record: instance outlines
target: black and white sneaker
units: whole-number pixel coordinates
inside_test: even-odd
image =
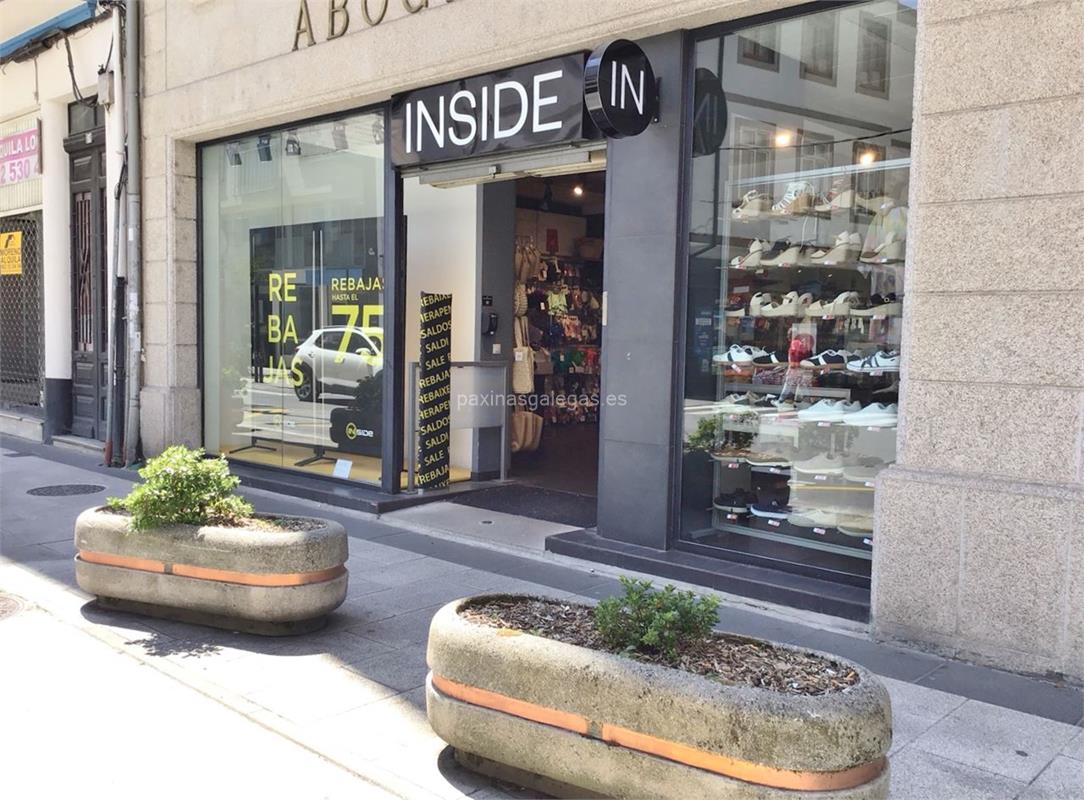
[[[850,359],[854,358],[855,354],[845,350],[835,350],[829,349],[801,361],[800,366],[808,368],[844,368]]]
[[[847,371],[861,373],[896,372],[900,371],[900,355],[898,351],[889,351],[881,350],[868,357],[860,357],[847,361]]]
[[[902,310],[902,303],[895,293],[889,293],[883,296],[875,293],[871,296],[868,303],[861,303],[852,307],[850,312],[852,316],[864,317],[881,316],[887,317],[900,315]]]
[[[734,513],[748,513],[750,505],[756,502],[756,495],[743,489],[739,489],[734,492],[721,494],[716,497],[713,502],[713,507],[717,510]]]
[[[753,358],[752,362],[754,366],[778,366],[788,364],[787,355],[784,351],[774,351]]]
[[[755,503],[751,505],[749,510],[754,516],[762,518],[780,520],[785,519],[794,511],[790,506],[776,499],[773,499],[768,501]]]

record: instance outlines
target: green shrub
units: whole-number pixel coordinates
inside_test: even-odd
[[[131,516],[131,526],[133,530],[180,523],[192,525],[219,524],[238,525],[253,514],[251,505],[233,492],[241,480],[231,474],[225,458],[205,458],[203,449],[190,449],[179,445],[168,448],[160,455],[149,460],[139,472],[144,482],[136,485],[125,498],[109,498],[109,507],[126,510]]]
[[[608,646],[619,651],[657,655],[672,661],[684,645],[708,635],[717,619],[716,614],[719,602],[716,598],[708,596],[698,597],[691,592],[676,590],[672,584],[659,591],[653,590],[651,581],[621,577],[624,595],[611,597],[599,603],[595,610],[596,627]]]

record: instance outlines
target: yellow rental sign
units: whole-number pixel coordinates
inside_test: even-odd
[[[0,275],[22,275],[22,254],[21,250],[22,240],[22,231],[0,233]]]

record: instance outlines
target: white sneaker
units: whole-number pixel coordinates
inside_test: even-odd
[[[837,456],[822,454],[803,461],[792,463],[792,472],[799,474],[828,475],[841,475],[844,467],[841,459]]]
[[[823,399],[808,408],[798,411],[797,416],[801,421],[842,421],[846,415],[858,412],[861,408],[861,404],[855,401]]]
[[[819,509],[809,509],[795,512],[788,516],[788,522],[798,527],[817,528],[827,528],[836,527],[839,517],[837,513],[826,511]]]
[[[862,373],[889,372],[898,372],[900,368],[900,355],[898,351],[889,351],[881,350],[868,357],[860,357],[847,362],[847,371]]]
[[[848,536],[865,538],[871,536],[873,532],[873,517],[865,515],[848,515],[839,517],[838,524],[838,528],[840,532]]]
[[[845,425],[858,426],[883,427],[895,427],[898,420],[898,408],[897,404],[872,403],[856,413],[846,415],[843,421]]]

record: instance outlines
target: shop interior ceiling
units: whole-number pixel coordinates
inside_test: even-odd
[[[516,186],[517,198],[520,205],[542,210],[541,205],[547,197],[547,186],[549,190],[549,197],[555,208],[575,208],[581,216],[604,214],[605,183],[605,173],[601,171],[564,175],[542,178],[532,176],[518,180]]]

